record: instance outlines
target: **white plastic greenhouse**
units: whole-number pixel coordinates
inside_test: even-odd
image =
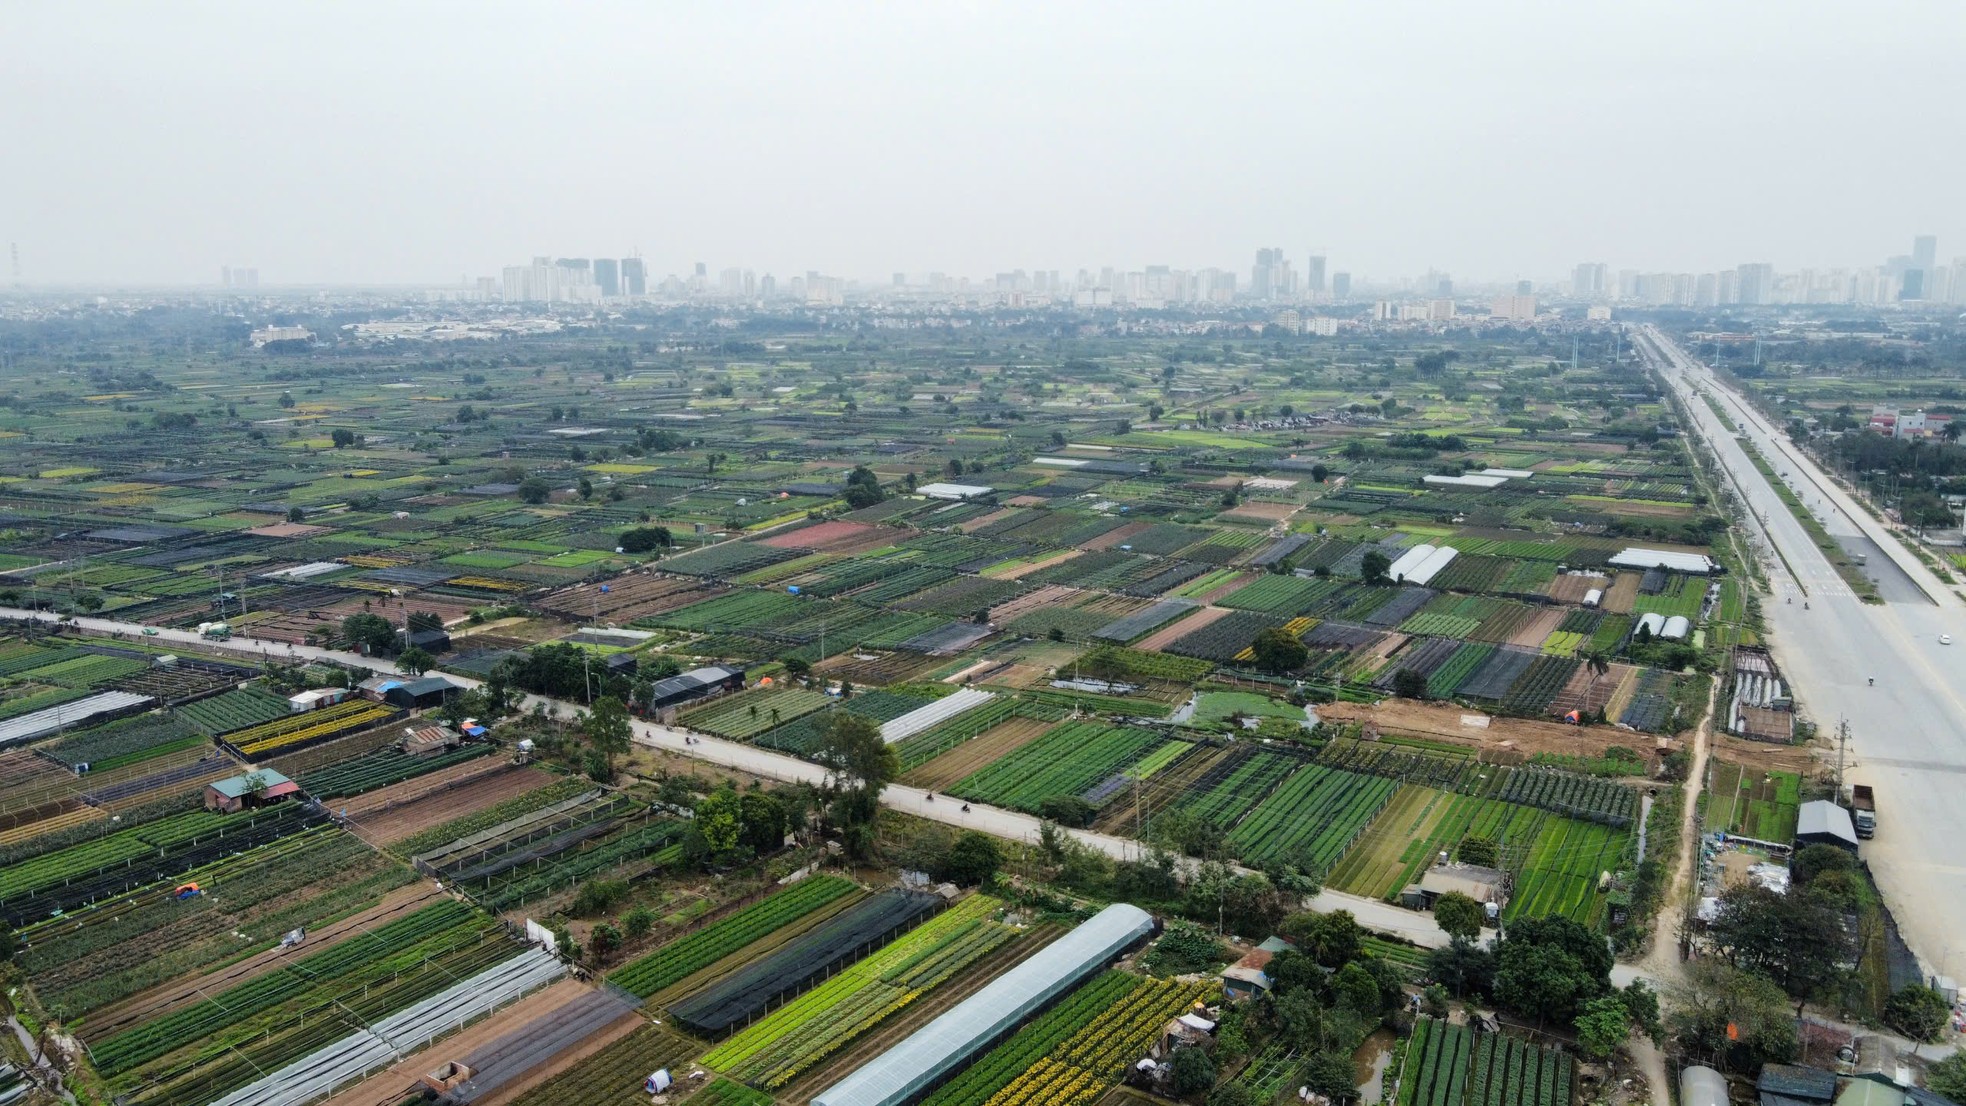
[[[1111,960],[1117,954],[1153,930],[1152,917],[1130,904],[1113,904],[811,1100],[812,1106],[893,1106],[905,1102]]]
[[[882,724],[881,735],[884,742],[891,744],[927,729],[932,726],[994,699],[994,693],[966,688]]]
[[[1387,571],[1388,578],[1397,581],[1402,580],[1429,558],[1437,552],[1437,547],[1429,544],[1420,544],[1409,549],[1391,563]]]

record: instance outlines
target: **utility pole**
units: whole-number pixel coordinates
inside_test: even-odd
[[[1838,749],[1837,758],[1836,776],[1837,802],[1842,802],[1844,779],[1844,770],[1849,730],[1847,719],[1840,719],[1837,728]]]

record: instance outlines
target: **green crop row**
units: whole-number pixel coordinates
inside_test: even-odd
[[[614,971],[608,978],[613,984],[643,999],[761,938],[801,918],[857,889],[851,881],[833,875],[811,877],[746,907],[713,924],[670,943]]]

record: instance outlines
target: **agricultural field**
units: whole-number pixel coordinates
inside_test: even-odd
[[[1734,762],[1716,760],[1713,764],[1706,818],[1707,829],[1775,843],[1786,843],[1793,840],[1801,793],[1801,777],[1796,773],[1774,770],[1757,773]]]
[[[1397,1106],[1568,1106],[1573,1100],[1574,1061],[1567,1054],[1529,1044],[1505,1033],[1475,1033],[1466,1027],[1428,1018],[1417,1021],[1400,1074]]]
[[[832,875],[808,878],[615,970],[608,978],[613,985],[645,999],[777,930],[858,890],[850,881]]]

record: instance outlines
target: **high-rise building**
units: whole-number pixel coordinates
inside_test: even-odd
[[[1905,270],[1899,289],[1898,299],[1902,301],[1916,301],[1926,298],[1925,287],[1926,270],[1915,268]]]
[[[646,267],[642,258],[635,257],[620,259],[620,277],[623,293],[630,297],[641,297],[646,295],[647,289]]]
[[[1605,263],[1587,263],[1579,263],[1573,271],[1572,286],[1572,295],[1578,298],[1587,298],[1604,295],[1607,291],[1608,268]]]
[[[620,269],[617,259],[601,258],[593,260],[592,267],[594,279],[603,297],[612,298],[620,296]]]
[[[1516,321],[1533,321],[1536,314],[1536,296],[1519,291],[1517,295],[1496,297],[1491,306],[1491,317]]]
[[[1930,273],[1937,265],[1936,236],[1922,235],[1914,238],[1911,260],[1913,268]]]
[[[1516,282],[1515,295],[1519,297],[1527,297],[1533,295],[1533,285],[1531,281],[1527,280],[1520,280]]]
[[[1351,292],[1351,273],[1342,271],[1334,274],[1332,281],[1332,292],[1334,299],[1342,301],[1349,299]]]
[[[591,264],[588,258],[561,258],[556,262],[559,267],[570,272],[585,274],[591,274]]]
[[[1288,263],[1281,248],[1258,249],[1252,273],[1251,295],[1257,300],[1271,300],[1281,298],[1289,294]]]
[[[1308,257],[1306,273],[1306,287],[1308,292],[1315,296],[1324,294],[1326,287],[1326,257],[1321,254],[1313,254]]]
[[[1735,302],[1745,305],[1764,305],[1772,302],[1774,287],[1774,273],[1772,263],[1749,263],[1738,266],[1736,271],[1737,281]]]

